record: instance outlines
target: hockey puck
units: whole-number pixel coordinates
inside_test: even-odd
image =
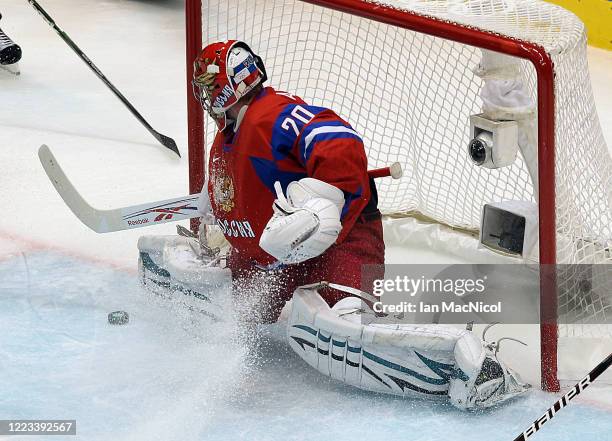
[[[127,312],[123,311],[115,311],[108,314],[108,322],[113,325],[123,325],[128,323],[129,321],[129,316]]]

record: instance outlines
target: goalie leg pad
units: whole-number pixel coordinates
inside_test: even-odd
[[[365,324],[373,315],[363,313],[361,301],[351,297],[343,299],[331,309],[315,289],[301,287],[296,290],[292,300],[292,308],[288,323],[287,334],[290,345],[294,351],[310,365],[325,375],[365,390],[402,396],[423,397],[430,399],[447,399],[449,381],[454,372],[453,351],[455,343],[464,331],[452,327],[434,326]]]
[[[230,270],[216,265],[207,265],[196,252],[198,245],[196,240],[180,236],[143,236],[138,240],[139,257],[138,264],[140,281],[144,288],[158,296],[171,299],[191,310],[196,310],[216,321],[221,319],[227,302],[231,301],[232,280]]]
[[[524,393],[532,387],[528,384],[523,383],[518,374],[506,366],[497,356],[494,352],[488,350],[478,338],[471,334],[469,337],[465,336],[457,342],[454,352],[457,369],[463,374],[451,378],[449,392],[451,403],[457,407],[463,409],[484,408],[492,406]]]
[[[287,330],[287,336],[291,348],[310,365],[325,375],[365,390],[396,395],[434,399],[449,399],[458,408],[465,409],[492,406],[524,392],[530,387],[521,382],[519,377],[488,351],[484,343],[470,331],[444,325],[374,324],[375,315],[358,298],[348,297],[341,300],[331,309],[314,287],[300,287],[294,292]]]

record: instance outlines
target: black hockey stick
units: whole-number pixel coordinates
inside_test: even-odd
[[[549,408],[544,415],[535,421],[522,433],[513,440],[516,441],[525,441],[537,432],[543,425],[554,417],[558,411],[567,406],[572,399],[583,391],[587,387],[608,368],[612,365],[612,352],[607,358],[600,363],[560,399]]]
[[[115,95],[145,127],[162,145],[174,152],[180,157],[180,153],[174,140],[156,131],[133,106],[124,96],[105,76],[99,69],[81,50],[71,39],[55,22],[39,4],[36,0],[27,0],[34,8],[67,44],[89,67],[105,84]]]

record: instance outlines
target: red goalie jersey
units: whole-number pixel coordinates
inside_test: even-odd
[[[344,193],[345,203],[341,214],[342,230],[336,243],[343,242],[361,215],[377,214],[375,188],[367,174],[367,161],[362,139],[349,124],[329,109],[307,105],[302,99],[268,87],[263,89],[250,104],[236,132],[230,129],[217,133],[209,158],[209,193],[214,214],[220,227],[231,244],[234,252],[241,254],[241,259],[265,267],[275,263],[275,259],[259,247],[260,235],[272,215],[272,206],[275,198],[274,183],[279,180],[285,192],[289,183],[305,177],[312,177],[336,186]]]

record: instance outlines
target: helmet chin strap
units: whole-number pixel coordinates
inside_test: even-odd
[[[235,134],[238,130],[249,106],[248,104],[244,104],[239,110],[233,127],[234,132]]]

